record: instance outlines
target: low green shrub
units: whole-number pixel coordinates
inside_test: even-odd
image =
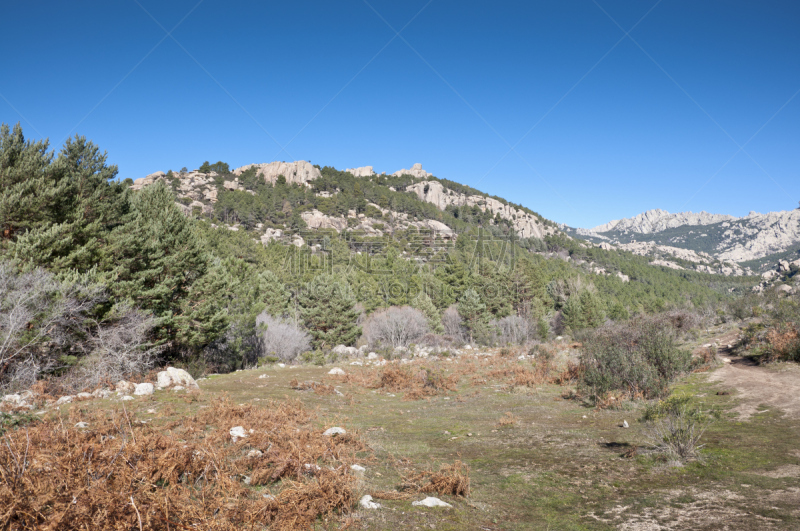
[[[668,321],[656,318],[639,318],[622,324],[607,326],[583,335],[583,350],[581,355],[582,373],[578,388],[591,402],[597,403],[610,394],[620,394],[626,398],[660,398],[668,395],[670,382],[689,369],[691,356],[689,352],[678,348],[675,330]]]

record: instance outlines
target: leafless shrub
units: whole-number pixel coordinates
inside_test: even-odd
[[[19,274],[9,263],[0,263],[0,387],[30,387],[42,373],[59,367],[59,357],[64,354],[77,332],[81,331],[84,315],[101,299],[102,293],[100,287],[88,287],[75,284],[62,283],[55,279],[52,274],[40,269]]]
[[[85,342],[91,350],[79,363],[73,373],[78,387],[94,388],[105,381],[115,382],[133,375],[141,374],[152,368],[156,357],[163,347],[154,347],[147,339],[148,333],[155,326],[157,319],[126,304],[116,309],[101,322],[95,321],[90,327],[91,334]]]
[[[497,331],[497,339],[501,345],[515,344],[520,345],[524,344],[530,339],[534,332],[529,322],[525,319],[516,315],[511,315],[492,322],[493,326]]]
[[[423,313],[416,309],[408,306],[402,307],[393,307],[373,313],[365,322],[363,326],[364,335],[369,344],[373,346],[382,345],[390,345],[394,347],[405,347],[418,341],[430,331],[427,320]]]
[[[264,312],[256,318],[256,325],[262,332],[264,352],[266,355],[277,356],[285,361],[292,361],[301,353],[309,350],[311,345],[311,336],[291,321],[280,320]]]
[[[466,337],[464,328],[462,322],[462,320],[458,312],[457,305],[452,305],[444,311],[442,318],[442,323],[446,335],[451,337],[457,341],[464,341]]]

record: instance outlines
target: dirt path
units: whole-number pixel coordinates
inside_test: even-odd
[[[761,367],[749,359],[731,355],[730,349],[723,348],[718,351],[725,364],[710,374],[709,381],[718,382],[732,389],[741,403],[735,409],[743,420],[759,412],[759,406],[764,405],[783,410],[787,416],[800,419],[800,366],[793,364],[777,364]]]

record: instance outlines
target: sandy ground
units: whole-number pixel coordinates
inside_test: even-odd
[[[732,355],[731,349],[726,348],[727,344],[736,344],[737,334],[730,331],[714,340],[723,347],[718,349],[718,356],[724,361],[724,365],[710,374],[709,381],[721,383],[725,387],[730,389],[740,402],[736,410],[743,420],[759,413],[759,406],[763,405],[782,410],[790,418],[800,418],[800,366],[792,363],[779,363],[763,366],[758,365],[749,359]]]

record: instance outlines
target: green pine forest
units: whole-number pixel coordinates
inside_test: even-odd
[[[227,163],[203,164],[199,171],[215,171],[218,194],[211,213],[186,215],[177,203],[189,203],[176,197],[177,170],[170,171],[165,180],[134,192],[131,180],[120,181],[111,157],[87,139],[76,135],[55,152],[45,140],[27,140],[19,124],[0,128],[0,259],[20,273],[44,269],[65,286],[95,287],[104,293],[87,313],[99,320],[131,304],[157,318],[150,339],[167,361],[203,364],[220,372],[255,364],[256,317],[264,311],[302,323],[318,349],[359,342],[358,318],[385,307],[411,305],[421,309],[432,323],[440,323],[445,309],[458,304],[473,341],[482,341],[495,320],[514,314],[537,324],[540,336],[598,326],[604,322],[676,308],[711,308],[756,284],[754,278],[718,276],[651,266],[648,258],[622,252],[602,250],[559,232],[542,240],[517,238],[510,223],[477,207],[449,207],[443,212],[404,189],[417,180],[410,175],[360,177],[325,166],[311,187],[289,184],[280,177],[274,186],[259,179],[251,169],[238,177],[247,191],[228,191],[221,184],[233,178]],[[308,230],[300,214],[313,208],[332,216],[345,216],[352,210],[386,222],[383,237],[369,237],[352,230]],[[371,204],[421,220],[437,220],[451,227],[458,236],[450,240],[415,229],[393,230],[394,219]],[[299,248],[286,239],[263,245],[258,238],[265,228],[279,228],[289,235],[301,234],[307,243]],[[486,195],[453,181],[438,179],[444,186],[460,193]],[[592,267],[603,267],[609,275],[592,274]],[[527,209],[549,227],[556,225]],[[629,277],[628,283],[616,276],[617,271]]]

